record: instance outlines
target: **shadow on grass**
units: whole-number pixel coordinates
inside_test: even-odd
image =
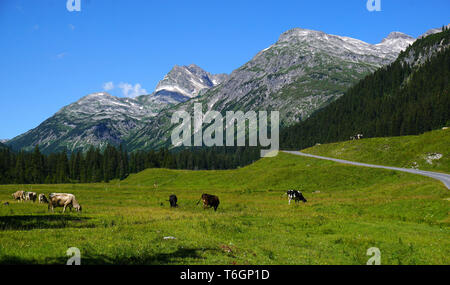
[[[85,223],[91,218],[84,217],[80,217],[68,215],[61,215],[49,214],[47,215],[22,215],[0,216],[0,230],[26,230],[39,229],[62,228],[91,228],[96,226],[90,223]]]
[[[182,259],[189,259],[188,261],[204,259],[200,254],[200,252],[207,251],[216,251],[217,249],[182,248],[181,248],[178,248],[177,250],[171,253],[160,253],[152,255],[132,256],[111,256],[101,255],[81,254],[81,265],[160,265],[183,264],[187,263]],[[0,256],[0,265],[35,265],[39,264],[58,265],[65,265],[69,257],[53,258],[45,258],[44,260],[28,259],[15,256]]]

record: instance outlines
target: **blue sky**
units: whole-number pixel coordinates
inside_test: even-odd
[[[117,96],[122,96],[125,89],[133,97],[134,91],[151,93],[160,79],[175,65],[186,65],[194,63],[212,73],[229,73],[249,60],[259,51],[274,43],[282,32],[295,27],[319,30],[333,34],[353,37],[371,43],[379,43],[390,31],[400,31],[416,37],[430,29],[450,22],[450,0],[381,0],[381,12],[369,12],[366,8],[366,0],[309,0],[271,0],[208,0],[153,1],[149,0],[81,0],[81,12],[69,12],[66,8],[66,0],[0,0],[0,84],[1,90],[0,121],[0,138],[11,138],[35,127],[63,107],[90,93],[102,91],[105,83],[113,82],[115,88],[109,92]]]

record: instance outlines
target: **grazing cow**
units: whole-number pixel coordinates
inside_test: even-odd
[[[16,200],[22,201],[26,199],[25,198],[24,191],[19,190],[21,191],[16,191],[16,192],[12,194],[13,199]]]
[[[289,206],[292,199],[293,200],[296,202],[300,201],[307,202],[307,201],[304,197],[300,191],[294,190],[289,190],[285,193],[288,195],[289,202]]]
[[[206,207],[214,208],[214,211],[216,211],[218,207],[220,202],[218,196],[207,194],[202,194],[201,199],[197,202],[197,205],[200,201],[201,200],[203,202],[203,206],[204,210]]]
[[[38,202],[41,203],[49,203],[49,202],[45,195],[43,194],[39,194],[38,198]]]
[[[177,196],[175,195],[170,195],[169,200],[170,206],[174,208],[177,207],[178,207],[177,202]]]
[[[54,211],[54,207],[64,207],[63,210],[63,214],[65,211],[68,206],[70,209],[75,208],[77,212],[81,212],[82,208],[80,204],[77,201],[74,195],[73,194],[61,193],[52,193],[50,194],[49,195],[49,202],[48,209]]]
[[[351,136],[350,139],[353,140],[359,140],[363,138],[363,134],[356,134],[355,136]]]
[[[27,200],[35,202],[37,198],[37,194],[34,192],[24,192],[25,200]]]

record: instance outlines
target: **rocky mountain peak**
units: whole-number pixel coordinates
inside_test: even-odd
[[[375,45],[376,46],[385,49],[391,50],[394,52],[399,53],[404,50],[416,40],[416,39],[410,36],[400,32],[391,32],[387,37],[382,40],[379,44]]]
[[[384,42],[389,40],[400,39],[415,40],[414,38],[406,34],[399,32],[396,31],[389,33],[389,35],[381,41]]]
[[[223,75],[213,75],[194,64],[187,66],[183,66],[175,65],[172,69],[158,84],[155,90],[155,93],[162,91],[178,93],[188,98],[196,97],[202,90],[211,88],[221,83],[225,79]]]
[[[104,99],[108,98],[110,99],[115,97],[106,92],[96,92],[87,95],[81,98],[79,101],[86,100],[84,101],[91,100],[96,100],[104,98]]]
[[[281,34],[277,42],[293,41],[291,40],[298,39],[323,35],[325,35],[325,33],[324,32],[306,29],[300,28],[293,28]]]

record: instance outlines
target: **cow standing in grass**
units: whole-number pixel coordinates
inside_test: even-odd
[[[37,194],[34,192],[24,192],[25,200],[31,201],[35,202],[37,198]]]
[[[363,138],[363,134],[356,134],[355,136],[351,136],[350,139],[351,140],[359,140]]]
[[[12,194],[13,199],[16,200],[22,201],[26,199],[25,198],[24,191],[19,190],[21,191],[16,191],[16,192]]]
[[[49,195],[49,202],[48,209],[54,211],[54,207],[63,207],[63,214],[65,211],[67,206],[71,211],[73,206],[76,210],[77,212],[81,212],[81,206],[77,201],[74,195],[73,194],[61,193],[52,193],[50,194]]]
[[[169,200],[170,205],[173,209],[174,208],[178,207],[177,202],[177,196],[175,195],[170,195]]]
[[[297,203],[299,201],[307,202],[307,201],[304,197],[300,191],[294,190],[288,190],[286,193],[288,197],[289,201],[288,205],[289,204],[290,205],[291,200],[293,200]]]
[[[201,198],[197,204],[201,201],[200,200],[203,202],[203,208],[206,209],[206,207],[214,208],[214,211],[216,211],[218,207],[220,202],[218,196],[207,194],[202,194],[202,196]]]
[[[39,194],[38,201],[40,203],[49,203],[49,202],[44,194]]]

